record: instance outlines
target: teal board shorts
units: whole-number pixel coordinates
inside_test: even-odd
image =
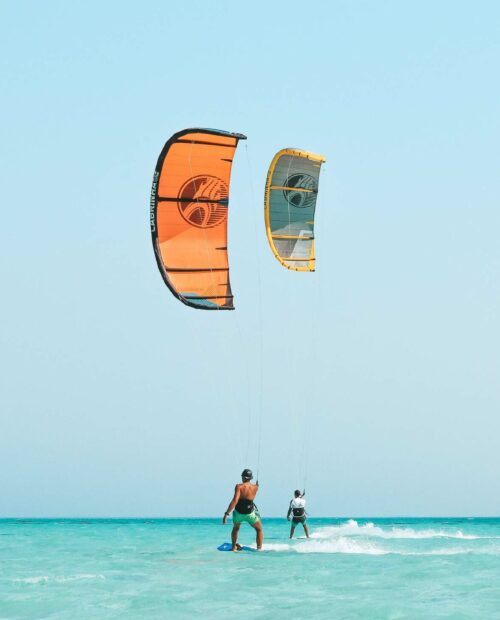
[[[233,510],[233,524],[249,523],[251,526],[260,521],[260,516],[257,510],[255,508],[252,512],[248,514],[240,514],[237,510]]]

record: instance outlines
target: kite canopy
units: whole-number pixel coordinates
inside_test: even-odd
[[[166,284],[174,295],[186,305],[199,309],[226,310],[234,309],[232,293],[229,278],[229,269],[227,249],[227,224],[231,167],[238,140],[247,139],[245,135],[218,130],[197,128],[183,130],[173,135],[164,146],[157,163],[151,191],[151,223],[152,239],[158,267]]]
[[[299,271],[315,271],[314,236],[314,221],[320,170],[321,166],[326,160],[323,156],[296,149],[288,148],[279,151],[273,158],[268,172],[265,191],[265,221],[268,240],[275,257],[288,269]]]

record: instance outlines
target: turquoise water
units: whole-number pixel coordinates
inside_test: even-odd
[[[230,528],[210,519],[146,520],[0,520],[0,620],[85,619],[206,619],[247,618],[279,620],[290,616],[315,619],[361,619],[500,618],[500,519],[310,519],[313,538],[287,541],[288,525],[284,520],[264,520],[266,538],[263,553],[220,553],[215,548],[230,537]],[[253,529],[243,526],[241,543],[254,545]]]

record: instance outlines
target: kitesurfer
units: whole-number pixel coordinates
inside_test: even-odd
[[[301,493],[300,490],[294,490],[294,497],[290,502],[286,520],[290,521],[293,512],[293,515],[290,533],[290,539],[292,538],[297,524],[301,523],[307,538],[309,538],[309,530],[306,521],[307,514],[305,509],[306,501],[304,498],[305,492]]]
[[[253,472],[249,469],[244,469],[241,475],[242,483],[236,484],[235,488],[234,495],[223,517],[223,524],[227,524],[227,519],[231,512],[233,512],[233,527],[231,535],[232,551],[237,551],[241,548],[237,542],[239,530],[242,523],[249,523],[256,531],[256,543],[258,551],[262,548],[263,540],[263,529],[258,510],[254,503],[255,498],[259,489],[258,480],[255,485],[250,482],[253,478]]]

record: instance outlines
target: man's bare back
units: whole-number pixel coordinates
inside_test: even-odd
[[[254,500],[257,494],[259,488],[257,484],[253,484],[249,482],[244,482],[235,485],[235,496],[238,494],[237,502],[240,498],[251,500]]]

